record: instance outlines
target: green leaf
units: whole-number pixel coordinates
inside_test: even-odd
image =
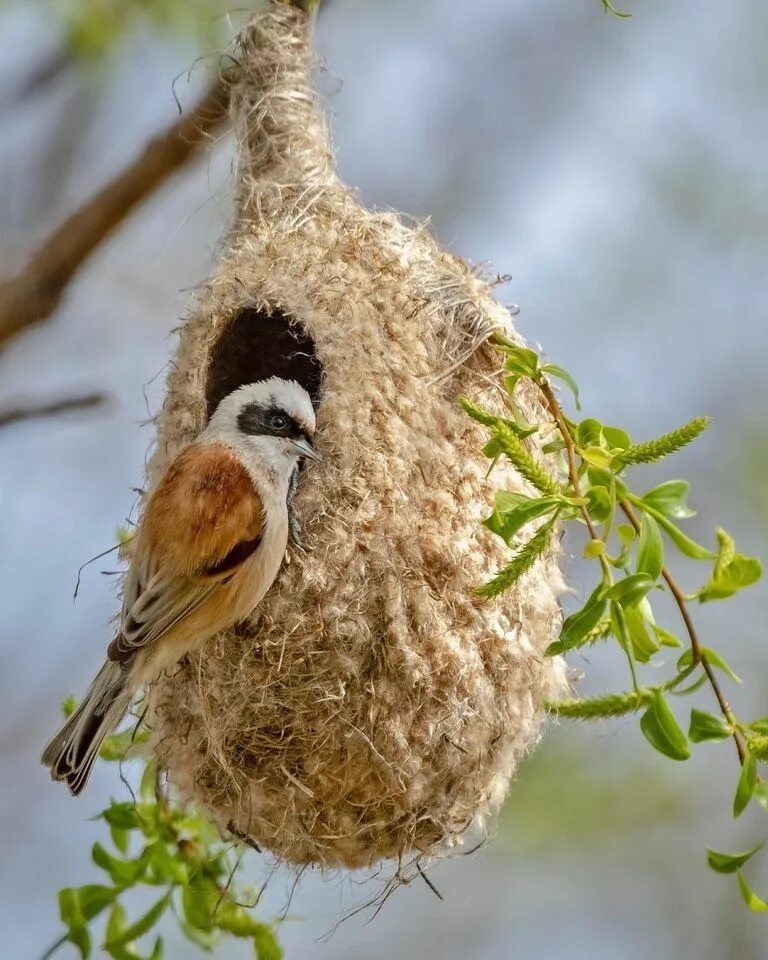
[[[203,949],[210,952],[218,942],[219,938],[214,930],[198,928],[187,922],[180,921],[179,926],[186,937],[192,942]]]
[[[91,939],[90,934],[86,926],[82,925],[70,927],[66,938],[79,950],[82,960],[86,960],[90,956],[91,948]]]
[[[125,829],[113,826],[109,826],[110,834],[113,843],[118,851],[123,854],[128,854],[130,836],[129,832]]]
[[[82,915],[86,921],[92,920],[114,901],[119,891],[112,887],[95,884],[90,884],[78,888],[79,905]]]
[[[183,886],[189,882],[189,870],[187,864],[168,852],[165,842],[161,840],[152,846],[152,854],[149,867],[153,881],[159,885],[163,885],[171,883]]]
[[[699,602],[704,602],[729,598],[740,590],[753,584],[760,579],[762,573],[761,562],[756,558],[736,553],[733,539],[721,527],[716,531],[719,547],[713,571],[707,584],[698,594]]]
[[[658,751],[671,759],[681,761],[690,758],[690,751],[685,735],[676,720],[663,695],[660,691],[656,691],[650,704],[640,721],[641,730],[650,744]]]
[[[536,561],[548,548],[551,542],[551,535],[558,514],[555,514],[552,519],[543,524],[530,540],[518,550],[511,562],[490,581],[475,589],[476,595],[490,598],[499,595],[508,589],[533,566]]]
[[[125,802],[120,803],[112,801],[109,807],[102,812],[101,817],[111,826],[128,831],[136,829],[140,826],[136,804]]]
[[[63,923],[68,926],[81,924],[85,921],[80,907],[79,892],[78,888],[64,888],[58,891],[58,902],[60,918]]]
[[[559,366],[551,363],[547,363],[540,368],[542,372],[561,380],[566,384],[573,394],[576,409],[581,410],[578,387],[574,379],[566,370]]]
[[[747,749],[733,802],[733,813],[734,817],[738,817],[746,807],[754,794],[757,783],[757,765],[754,757]]]
[[[108,921],[106,931],[106,942],[113,941],[119,937],[126,928],[126,911],[119,901],[114,903]]]
[[[109,854],[100,843],[96,842],[92,848],[92,858],[95,864],[108,873],[114,883],[118,886],[129,886],[137,881],[147,868],[149,858],[146,850],[138,860],[122,860]]]
[[[624,609],[626,626],[637,658],[640,662],[646,663],[660,648],[660,643],[649,632],[646,625],[646,620],[638,604]]]
[[[614,507],[612,499],[608,490],[602,486],[590,486],[585,493],[588,501],[587,508],[592,519],[598,523],[604,523],[612,514]]]
[[[601,486],[606,488],[610,493],[612,499],[616,501],[620,501],[626,498],[628,494],[627,487],[620,478],[609,469],[592,465],[588,465],[587,470],[587,476],[590,484],[594,486]]]
[[[654,623],[651,626],[653,631],[662,646],[674,648],[678,648],[682,646],[681,641],[675,636]]]
[[[708,417],[696,417],[680,428],[650,441],[631,446],[617,456],[617,462],[623,465],[637,464],[655,462],[677,451],[697,438],[707,427],[710,421]]]
[[[628,608],[640,602],[655,585],[656,580],[646,573],[637,573],[630,575],[619,581],[607,590],[606,597],[617,602],[624,608]]]
[[[685,480],[671,480],[663,483],[653,488],[643,495],[641,499],[646,504],[666,517],[674,519],[683,519],[695,516],[696,512],[689,508],[686,501],[691,485]]]
[[[531,498],[521,494],[500,491],[496,493],[494,513],[485,522],[486,527],[499,536],[509,545],[513,537],[526,525],[532,521],[553,512],[562,503],[562,499],[558,497]]]
[[[127,922],[125,908],[117,901],[110,914],[105,934],[106,940],[102,948],[114,960],[142,960],[131,946],[112,945],[111,942],[117,939],[126,928]]]
[[[67,940],[77,947],[83,960],[87,960],[91,950],[91,941],[84,914],[81,907],[79,888],[65,888],[59,891],[58,897],[59,911],[62,922],[68,927]]]
[[[158,936],[156,940],[151,954],[148,960],[163,960],[164,954],[164,942],[162,937]]]
[[[266,925],[262,924],[261,929],[253,938],[254,949],[257,960],[282,960],[283,952],[279,945],[274,932],[271,928]]]
[[[739,684],[743,682],[725,661],[715,650],[703,646],[701,650],[708,663],[712,666],[724,672],[730,679]],[[677,666],[678,670],[682,670],[693,664],[693,658],[692,651],[688,648],[680,657],[677,662]]]
[[[268,925],[255,919],[246,909],[226,899],[221,902],[216,918],[216,926],[223,931],[239,938],[251,938],[262,937],[265,933],[273,936],[272,928]]]
[[[157,778],[156,765],[154,759],[150,759],[146,762],[140,783],[139,792],[140,797],[145,803],[154,802],[156,799],[156,786]]]
[[[635,539],[636,533],[633,527],[628,524],[619,524],[616,528],[616,533],[620,541],[626,546],[631,545]]]
[[[620,428],[604,425],[602,429],[603,436],[609,447],[613,451],[619,451],[628,448],[631,444],[631,440],[628,434]]]
[[[714,559],[715,553],[697,543],[686,535],[670,520],[643,501],[632,497],[631,501],[653,517],[680,551],[693,559],[708,560]]]
[[[592,465],[597,467],[606,468],[610,467],[613,461],[613,456],[608,451],[601,447],[594,446],[583,448],[579,448],[579,454],[583,460]]]
[[[171,895],[168,893],[159,900],[139,919],[112,938],[107,939],[105,946],[108,949],[118,946],[123,946],[141,938],[145,934],[158,922],[163,913],[170,903]]]
[[[766,811],[768,811],[768,782],[759,779],[754,795],[755,801]]]
[[[728,874],[734,873],[750,860],[754,854],[761,850],[764,844],[760,844],[749,850],[744,852],[732,854],[722,853],[707,848],[707,856],[708,864],[712,870],[719,873]]]
[[[194,883],[184,888],[182,892],[182,907],[186,921],[193,927],[200,929],[209,929],[212,925],[212,916],[218,897],[218,891],[209,884],[204,883],[197,879]]]
[[[757,719],[747,724],[749,728],[759,734],[763,735],[768,734],[768,715]]]
[[[604,585],[600,584],[592,593],[581,610],[568,617],[563,623],[559,639],[550,644],[545,653],[549,656],[554,656],[579,646],[602,619],[606,609],[607,603]]]
[[[575,437],[577,445],[582,448],[596,446],[600,446],[603,439],[603,426],[599,421],[593,418],[587,418],[579,423],[576,432]]]
[[[729,724],[720,716],[692,708],[688,735],[691,742],[697,743],[724,740],[731,736],[732,730]]]
[[[619,10],[613,4],[612,0],[601,0],[606,14],[610,13],[618,18],[627,19],[631,18],[632,14],[628,12]]]
[[[552,454],[566,449],[566,443],[561,439],[556,439],[545,444],[541,449],[543,454]]]
[[[658,524],[650,515],[643,513],[642,518],[637,557],[637,573],[647,573],[655,582],[661,574],[664,560],[664,551],[662,539]]]
[[[742,897],[749,909],[755,912],[768,912],[768,904],[763,900],[751,889],[742,872],[738,870],[738,881]]]
[[[504,366],[505,370],[510,373],[533,378],[537,378],[539,370],[539,356],[534,350],[516,346],[505,350],[507,357]]]

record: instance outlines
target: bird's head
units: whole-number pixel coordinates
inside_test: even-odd
[[[266,467],[270,468],[283,478],[290,478],[299,463],[304,459],[319,460],[312,445],[315,429],[315,414],[310,397],[306,390],[296,381],[273,377],[266,380],[242,386],[224,398],[217,407],[205,432],[208,438],[225,442],[244,452],[255,454]]]

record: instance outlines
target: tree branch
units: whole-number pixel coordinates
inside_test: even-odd
[[[136,206],[146,199],[175,172],[194,156],[202,144],[227,123],[230,93],[226,80],[218,79],[192,112],[183,117],[148,143],[136,159],[61,224],[33,255],[24,269],[14,277],[0,283],[0,349],[19,332],[44,320],[55,310],[69,282],[91,253],[117,228]],[[319,4],[319,0],[282,0],[310,14]]]
[[[88,409],[105,404],[106,396],[101,393],[91,393],[80,396],[70,397],[42,403],[21,404],[0,411],[0,429],[24,420],[35,419],[72,411]]]
[[[224,81],[216,81],[194,109],[148,143],[136,159],[59,226],[34,254],[24,269],[16,276],[0,284],[0,348],[18,332],[47,318],[57,306],[66,287],[78,269],[98,245],[105,240],[136,206],[154,192],[168,177],[185,164],[196,151],[227,119],[229,92]]]

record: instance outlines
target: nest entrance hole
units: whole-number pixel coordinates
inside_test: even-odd
[[[209,418],[222,399],[242,385],[268,379],[273,376],[295,380],[307,390],[315,407],[319,405],[322,383],[322,366],[316,354],[314,340],[300,322],[278,310],[266,311],[251,306],[242,309],[227,322],[212,349],[207,376],[206,391],[207,413]]]

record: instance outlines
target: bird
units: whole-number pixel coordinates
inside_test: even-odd
[[[221,400],[201,435],[173,458],[147,502],[135,535],[135,548],[125,577],[119,626],[107,650],[107,658],[83,699],[43,751],[42,760],[54,780],[64,780],[75,797],[85,788],[103,740],[121,723],[137,692],[182,658],[220,632],[249,617],[278,575],[293,526],[291,504],[298,476],[306,461],[320,459],[312,445],[316,424],[312,398],[297,381],[274,377],[239,387]]]

